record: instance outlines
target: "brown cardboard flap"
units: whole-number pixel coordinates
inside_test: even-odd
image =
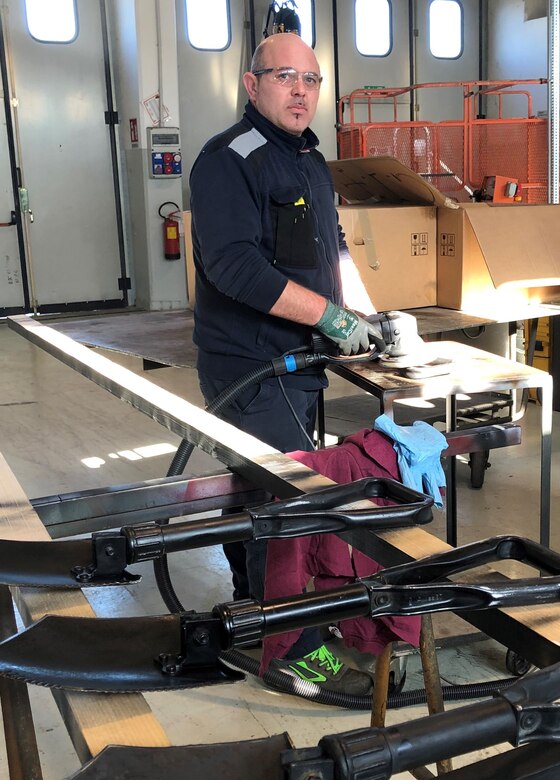
[[[482,204],[464,206],[486,261],[487,266],[495,286],[507,284],[515,284],[526,287],[560,284],[560,206],[544,205],[528,205],[493,207]]]
[[[457,208],[456,204],[416,173],[394,158],[386,156],[330,161],[328,165],[334,180],[335,191],[351,203],[370,201],[386,204],[405,205],[436,205]]]

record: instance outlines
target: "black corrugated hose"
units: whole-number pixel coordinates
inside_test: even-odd
[[[278,374],[277,361],[271,361],[255,369],[254,369],[234,382],[215,398],[206,408],[209,413],[216,414],[231,403],[247,387],[265,380]],[[153,568],[157,586],[164,602],[171,613],[185,612],[185,610],[174,589],[169,572],[167,556],[154,559]],[[182,474],[195,446],[186,439],[183,439],[180,444],[170,466],[166,476],[177,476]],[[159,525],[168,525],[169,518],[158,521]]]
[[[358,710],[371,710],[373,697],[347,694],[323,689],[315,683],[309,682],[277,670],[268,670],[262,677],[264,683],[275,689],[280,689],[282,692],[306,698],[316,703]],[[481,683],[442,686],[443,701],[456,701],[482,698],[492,696],[497,690],[501,690],[517,682],[520,678],[515,677]],[[427,694],[425,688],[392,694],[390,689],[387,704],[388,708],[397,709],[427,702]],[[252,675],[259,676],[260,662],[238,651],[233,650],[222,653],[220,657],[222,661]]]

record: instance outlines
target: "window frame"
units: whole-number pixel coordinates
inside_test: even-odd
[[[428,8],[428,52],[435,59],[446,61],[458,60],[464,54],[465,32],[464,21],[465,19],[464,8],[461,0],[445,0],[448,2],[453,2],[458,6],[460,13],[460,48],[459,53],[455,56],[443,56],[434,54],[431,45],[431,11],[433,4],[436,0],[430,0]]]
[[[27,0],[24,0],[24,8],[25,22],[28,34],[32,39],[38,43],[48,45],[67,45],[76,41],[79,34],[79,21],[77,5],[77,0],[72,0],[72,4],[74,11],[75,29],[75,33],[72,38],[65,40],[49,40],[40,38],[33,34],[30,28],[28,10],[28,4]]]
[[[194,49],[198,51],[218,52],[227,50],[231,45],[232,40],[231,15],[230,0],[224,0],[226,9],[227,37],[227,41],[225,45],[221,47],[210,47],[212,48],[197,46],[191,41],[189,33],[189,21],[188,4],[189,0],[184,0],[185,18],[185,30],[187,43]]]
[[[379,59],[387,57],[392,53],[394,40],[393,37],[393,11],[392,0],[386,0],[389,13],[388,23],[389,29],[389,47],[384,54],[372,54],[364,53],[358,48],[357,37],[357,24],[356,5],[359,0],[354,0],[354,12],[353,16],[354,34],[354,46],[359,55],[365,57],[374,57]]]

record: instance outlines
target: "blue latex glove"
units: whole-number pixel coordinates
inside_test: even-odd
[[[440,461],[441,451],[447,448],[447,442],[445,436],[431,425],[423,421],[416,421],[410,426],[399,426],[384,413],[374,421],[374,429],[382,432],[393,439],[402,481],[405,485],[415,490],[433,496],[435,505],[440,509],[443,505],[440,488],[446,485],[445,475]]]

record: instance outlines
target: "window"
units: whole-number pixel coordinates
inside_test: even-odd
[[[194,48],[208,50],[222,50],[228,48],[231,38],[230,31],[229,0],[185,0],[186,8],[187,36],[190,43]]]
[[[40,42],[59,43],[67,43],[73,41],[77,35],[77,18],[75,0],[25,0],[25,7],[28,29],[31,36]]]
[[[313,0],[297,0],[297,5],[296,9],[301,25],[301,37],[309,46],[314,47],[315,43],[314,7],[314,3]]]
[[[390,53],[392,46],[392,32],[391,5],[389,0],[355,0],[355,41],[358,52],[365,56],[385,56]]]
[[[429,40],[430,52],[434,57],[450,59],[455,59],[462,55],[463,47],[463,10],[461,4],[456,0],[432,0],[429,9]]]

